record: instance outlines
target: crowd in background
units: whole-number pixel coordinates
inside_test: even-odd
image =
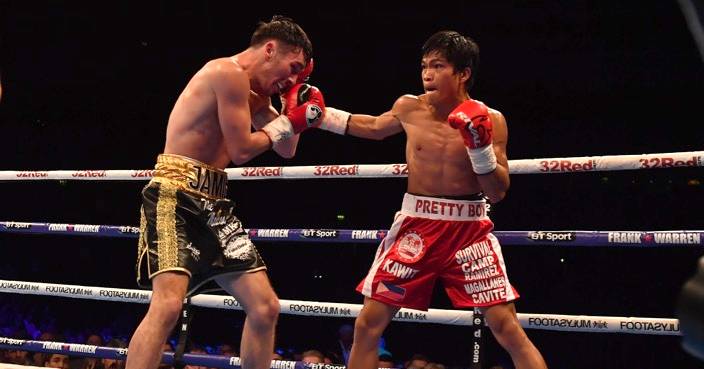
[[[27,312],[20,312],[17,304],[8,303],[0,305],[0,336],[18,339],[83,344],[114,348],[127,348],[129,341],[128,333],[119,327],[123,322],[118,319],[113,327],[91,328],[67,328],[59,329],[56,319],[48,315],[50,310],[46,306]],[[346,364],[352,346],[354,330],[352,324],[344,323],[338,326],[336,336],[329,338],[329,344],[324,347],[314,347],[283,345],[279,344],[272,354],[272,360],[300,361],[311,364]],[[92,358],[60,354],[50,354],[17,350],[0,350],[0,363],[69,369],[124,369],[125,363],[121,360]],[[379,346],[379,368],[421,369],[451,369],[438,358],[431,358],[423,353],[416,353],[408,357],[395,356],[387,347],[383,337]],[[239,344],[235,342],[197,342],[190,339],[184,352],[195,354],[237,356]],[[173,352],[178,338],[175,333],[163,346],[164,352]],[[208,369],[204,367],[187,365],[186,369]],[[159,369],[173,369],[171,365],[162,364]],[[491,369],[501,369],[503,366],[495,365]],[[32,321],[38,317],[40,321]]]

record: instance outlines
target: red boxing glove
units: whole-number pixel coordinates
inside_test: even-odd
[[[296,84],[281,96],[284,107],[283,114],[263,127],[262,129],[270,138],[274,144],[280,141],[288,138],[309,128],[317,127],[322,123],[325,107],[322,93],[315,87],[305,84]]]
[[[313,70],[314,64],[312,57],[310,60],[303,70],[298,74],[297,79],[295,84],[300,84],[306,82],[308,79]]]
[[[453,128],[458,129],[463,139],[469,155],[473,170],[477,174],[486,174],[496,170],[497,162],[492,144],[493,140],[492,135],[492,122],[489,116],[487,107],[483,103],[470,99],[468,99],[455,108],[448,116],[448,122]]]
[[[466,146],[471,149],[483,147],[492,143],[492,123],[488,113],[488,108],[483,103],[470,99],[468,99],[455,108],[448,116],[448,121],[452,127],[459,130],[464,140]]]
[[[319,126],[322,120],[325,107],[323,95],[318,88],[307,84],[296,84],[282,96],[285,102],[286,110],[285,114],[290,119],[295,133],[299,133],[306,129]]]

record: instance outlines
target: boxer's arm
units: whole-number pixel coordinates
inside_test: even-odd
[[[416,97],[402,96],[395,101],[392,109],[378,116],[367,115],[363,114],[352,114],[329,108],[326,109],[326,115],[320,128],[332,131],[336,133],[345,134],[368,139],[380,140],[403,131],[403,126],[399,117],[404,115],[408,111],[413,108],[412,101]],[[329,119],[333,123],[327,123]],[[334,127],[332,130],[326,127]],[[341,116],[347,119],[340,119]]]
[[[297,146],[301,134],[296,134],[289,139],[278,142],[272,149],[279,155],[284,158],[291,158],[295,155]],[[259,130],[265,125],[279,116],[279,114],[273,106],[270,105],[255,114],[253,121],[253,125],[257,131]]]
[[[209,79],[211,87],[215,94],[217,103],[217,112],[221,129],[228,154],[234,164],[241,165],[270,148],[272,143],[267,134],[261,131],[251,132],[252,121],[249,104],[249,82],[246,73],[233,67],[215,68]]]
[[[510,185],[509,170],[506,148],[508,137],[508,133],[506,120],[502,113],[496,110],[490,109],[489,112],[493,125],[493,150],[496,157],[497,164],[495,170],[489,173],[481,175],[476,175],[483,192],[487,195],[492,203],[500,202],[504,197]]]
[[[402,132],[403,130],[400,120],[394,114],[392,110],[378,116],[374,116],[361,114],[351,114],[348,122],[346,134],[358,137],[376,140],[381,140],[389,136]]]

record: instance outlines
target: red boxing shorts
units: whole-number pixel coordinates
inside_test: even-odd
[[[395,219],[386,237],[382,240],[367,276],[357,287],[357,291],[368,297],[390,305],[427,311],[436,279],[440,278],[453,305],[458,308],[485,307],[517,299],[519,295],[508,279],[500,245],[496,237],[492,234],[493,224],[486,213],[487,205],[484,200],[472,201],[446,199],[405,194],[401,211],[397,212]]]

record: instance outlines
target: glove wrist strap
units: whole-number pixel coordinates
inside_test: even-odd
[[[285,115],[281,115],[261,128],[269,137],[274,145],[279,142],[288,139],[294,135],[293,127],[289,118]]]
[[[491,144],[490,144],[483,147],[474,149],[468,148],[467,149],[468,154],[470,158],[472,164],[473,170],[476,174],[480,175],[489,173],[495,170],[497,165],[497,160]]]
[[[350,120],[351,113],[342,110],[329,107],[325,107],[325,113],[324,118],[321,124],[318,128],[335,133],[341,135],[345,135],[347,130],[348,124],[349,118]]]

